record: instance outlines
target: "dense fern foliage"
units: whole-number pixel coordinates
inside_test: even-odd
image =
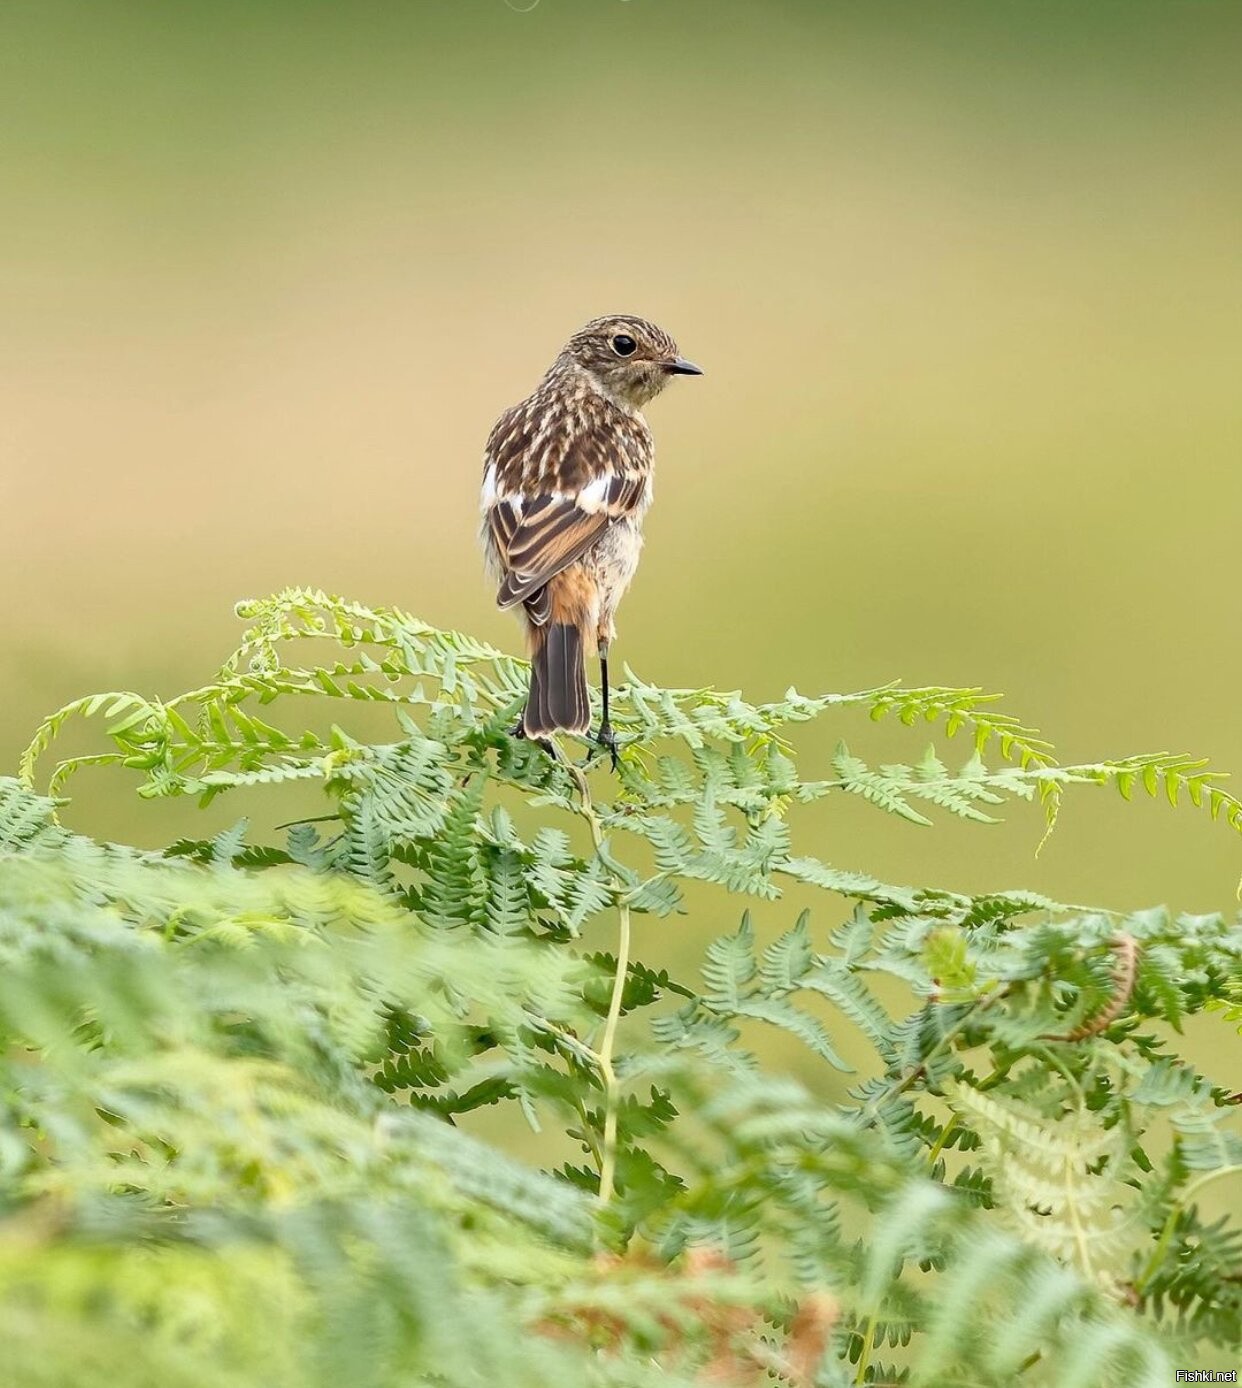
[[[629,675],[612,708],[624,745],[617,777],[510,738],[527,677],[520,661],[402,615],[296,590],[243,607],[252,627],[213,681],[172,701],[116,692],[77,701],[43,724],[14,779],[0,781],[0,1316],[8,1381],[25,1385],[550,1385],[679,1383],[1169,1385],[1175,1367],[1227,1362],[1242,1341],[1242,1232],[1208,1203],[1242,1175],[1230,1050],[1242,1005],[1242,927],[1219,916],[1120,915],[1013,893],[977,897],[889,884],[827,863],[796,837],[800,805],[848,794],[921,825],[944,813],[985,822],[1012,798],[1040,803],[1050,828],[1068,789],[1093,782],[1181,798],[1242,829],[1242,807],[1199,762],[1164,755],[1070,767],[978,690],[894,688],[754,705],[731,693],[657,689]],[[57,814],[78,770],[112,765],[136,774],[141,796],[231,797],[256,823],[272,819],[264,787],[305,813],[276,837],[236,827],[151,854],[62,829]],[[795,757],[796,724],[859,712],[932,727],[942,746],[904,765],[869,765],[852,740],[805,780]],[[633,918],[677,915],[732,916],[693,978],[632,956]],[[1175,1044],[1184,1017],[1208,1010],[1221,1038],[1222,1073],[1198,1074]],[[802,1084],[770,1071],[745,1048],[768,1027],[794,1036],[811,1057]],[[52,761],[59,734],[78,718],[102,723],[101,750]],[[963,765],[942,760],[957,733],[970,744]]]

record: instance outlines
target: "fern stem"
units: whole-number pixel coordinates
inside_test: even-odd
[[[928,1161],[929,1168],[934,1168],[936,1163],[948,1140],[953,1134],[958,1124],[957,1115],[952,1113],[944,1125],[929,1154]]]
[[[556,1038],[566,1050],[578,1058],[598,1067],[600,1060],[599,1054],[566,1029],[545,1018],[540,1018],[532,1020],[532,1026]]]
[[[631,950],[631,921],[629,904],[623,894],[624,884],[614,874],[610,874],[618,894],[618,939],[614,977],[603,1036],[597,1054],[598,1065],[604,1088],[604,1117],[599,1188],[600,1204],[609,1204],[614,1194],[618,1132],[619,1090],[613,1059]],[[582,814],[587,821],[597,855],[603,847],[603,830],[594,808],[586,777],[578,767],[569,767],[577,786]]]
[[[1190,1182],[1175,1201],[1167,1217],[1151,1256],[1134,1287],[1135,1294],[1141,1297],[1158,1270],[1163,1259],[1181,1216],[1189,1207],[1191,1198],[1212,1181],[1242,1171],[1242,1164],[1228,1164],[1207,1172]]]
[[[879,1312],[877,1308],[871,1315],[868,1320],[861,1349],[856,1373],[854,1379],[854,1384],[861,1384],[865,1382],[871,1354],[877,1329]]]
[[[630,948],[630,912],[628,904],[623,901],[618,905],[619,927],[616,971],[605,1030],[599,1053],[601,1073],[605,1082],[606,1102],[599,1198],[605,1205],[611,1200],[614,1186],[617,1145],[619,1092],[612,1056],[620,1016]]]
[[[1049,1065],[1060,1073],[1074,1094],[1077,1108],[1081,1112],[1085,1110],[1086,1104],[1086,1098],[1083,1089],[1066,1064],[1047,1047],[1032,1047],[1033,1052],[1043,1058]]]
[[[1087,1235],[1080,1215],[1077,1198],[1077,1173],[1068,1159],[1063,1159],[1062,1172],[1065,1191],[1065,1205],[1068,1213],[1080,1271],[1084,1278],[1090,1280],[1094,1275]]]
[[[1179,1197],[1179,1203],[1183,1209],[1188,1207],[1192,1196],[1196,1195],[1202,1188],[1218,1179],[1242,1172],[1242,1164],[1236,1163],[1231,1163],[1206,1172],[1188,1184]]]
[[[1183,1203],[1179,1200],[1174,1202],[1150,1257],[1134,1287],[1135,1295],[1140,1298],[1144,1296],[1148,1285],[1160,1267],[1183,1210]]]
[[[951,1047],[960,1033],[985,1010],[1008,994],[1009,985],[1005,984],[983,994],[967,1007],[963,1014],[938,1040],[923,1059],[886,1090],[874,1097],[862,1111],[861,1120],[864,1124],[869,1124],[883,1104],[899,1096],[925,1076],[932,1060]]]
[[[1062,1158],[1062,1177],[1065,1189],[1065,1207],[1067,1211],[1079,1269],[1083,1277],[1089,1280],[1095,1276],[1087,1233],[1082,1221],[1077,1198],[1077,1174],[1069,1156]],[[1035,1050],[1049,1065],[1060,1073],[1073,1093],[1079,1114],[1085,1113],[1086,1101],[1083,1089],[1070,1070],[1052,1051],[1044,1047],[1040,1047]]]
[[[582,1140],[597,1168],[601,1170],[603,1163],[603,1155],[601,1146],[592,1133],[592,1126],[585,1102],[578,1096],[573,1101],[573,1106],[581,1121]]]

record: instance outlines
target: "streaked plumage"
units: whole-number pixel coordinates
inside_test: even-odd
[[[527,736],[542,739],[557,731],[585,732],[591,723],[583,655],[593,641],[604,663],[604,718],[600,737],[611,746],[607,715],[607,648],[615,633],[615,611],[635,572],[642,544],[641,523],[652,498],[653,440],[640,410],[676,374],[699,374],[699,369],[680,357],[675,342],[657,326],[631,315],[594,319],[569,340],[532,395],[499,416],[486,445],[481,501],[485,551],[499,585],[497,600],[501,607],[521,607],[533,656],[531,690],[521,727]]]

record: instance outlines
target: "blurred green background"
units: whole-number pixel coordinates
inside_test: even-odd
[[[664,324],[709,374],[671,389],[651,410],[661,458],[644,568],[623,612],[619,655],[661,684],[740,686],[753,698],[904,681],[986,685],[1076,761],[1160,749],[1204,753],[1223,769],[1242,769],[1236,549],[1242,508],[1242,7],[1232,3],[838,4],[767,0],[397,0],[383,3],[6,3],[0,11],[0,254],[1,762],[10,768],[39,714],[87,690],[129,686],[168,694],[200,682],[235,641],[234,599],[304,581],[517,647],[515,624],[494,609],[475,541],[480,449],[494,415],[530,389],[568,331],[596,313],[635,310]],[[858,804],[829,804],[810,849],[844,867],[964,889],[1023,885],[1090,903],[1231,908],[1242,842],[1202,816],[1083,790],[1038,861],[1039,812],[1019,810],[1004,827],[917,829]],[[920,756],[922,736],[846,718],[810,744],[820,757],[840,732],[865,756]],[[85,780],[76,823],[166,841],[149,808],[105,815]]]

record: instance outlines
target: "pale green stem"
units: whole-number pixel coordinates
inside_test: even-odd
[[[928,1162],[929,1168],[934,1168],[936,1162],[947,1142],[956,1129],[958,1120],[956,1114],[952,1114],[945,1123],[939,1136],[930,1151]]]
[[[854,1384],[863,1384],[865,1380],[873,1347],[879,1313],[877,1308],[869,1318],[858,1362],[857,1370],[854,1380]]]
[[[1080,1215],[1077,1197],[1077,1172],[1068,1156],[1063,1161],[1063,1174],[1066,1202],[1080,1271],[1087,1280],[1093,1279],[1095,1271],[1091,1260],[1089,1240]],[[1045,1048],[1039,1048],[1039,1053],[1049,1065],[1059,1071],[1074,1093],[1079,1114],[1085,1109],[1085,1096],[1081,1087],[1068,1068],[1050,1051]]]
[[[1135,1287],[1136,1293],[1141,1296],[1158,1269],[1170,1242],[1181,1214],[1188,1208],[1191,1198],[1212,1181],[1242,1171],[1242,1164],[1229,1164],[1207,1172],[1190,1182],[1172,1207],[1163,1227],[1155,1248]]]
[[[620,1019],[631,944],[630,905],[620,892],[624,885],[613,877],[618,891],[618,939],[616,963],[610,1001],[602,1039],[596,1055],[604,1090],[604,1119],[600,1170],[599,1201],[607,1205],[614,1195],[620,1094],[613,1060],[616,1038]],[[577,767],[570,767],[570,772],[577,784],[583,817],[587,820],[597,854],[603,845],[602,829],[594,809],[585,775]]]
[[[870,1101],[862,1111],[861,1118],[864,1123],[870,1123],[881,1105],[891,1099],[899,1096],[925,1075],[932,1060],[951,1047],[958,1036],[983,1011],[1005,996],[1009,985],[1002,985],[982,995],[973,1002],[958,1021],[942,1035],[926,1056],[903,1077]]]

